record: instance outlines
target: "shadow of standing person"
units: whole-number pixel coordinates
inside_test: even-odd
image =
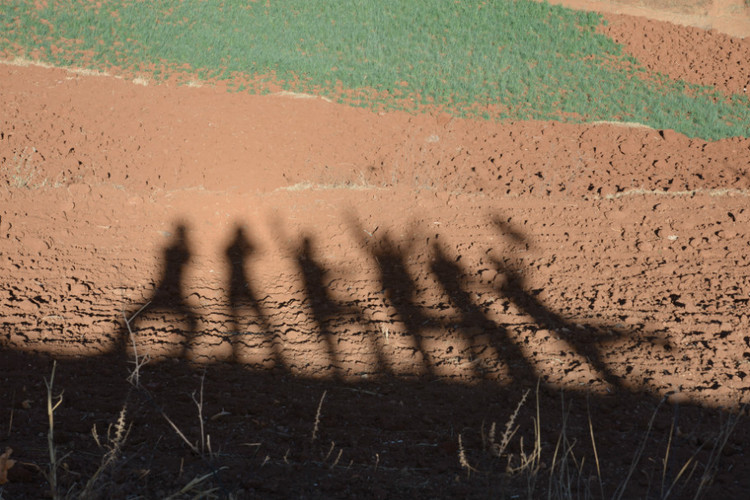
[[[176,225],[173,241],[163,252],[163,273],[158,285],[150,299],[141,307],[132,311],[126,315],[127,324],[123,324],[120,348],[124,349],[130,331],[137,335],[138,326],[144,319],[159,316],[167,323],[174,319],[181,319],[186,326],[186,330],[179,332],[182,338],[180,356],[185,357],[186,353],[194,339],[197,331],[197,317],[192,308],[188,305],[184,288],[184,278],[185,270],[191,259],[191,253],[187,233],[187,226],[181,222]],[[165,324],[160,330],[167,329]]]
[[[342,312],[341,307],[331,296],[326,282],[328,272],[316,259],[309,236],[303,236],[301,243],[296,253],[296,259],[303,278],[303,284],[313,318],[320,331],[327,348],[330,363],[328,368],[333,370],[334,377],[341,378],[342,372],[342,367],[338,358],[337,343],[328,323]]]
[[[230,341],[232,348],[232,362],[242,361],[240,354],[240,346],[244,344],[241,337],[244,329],[242,323],[247,310],[254,314],[263,335],[267,336],[270,341],[275,367],[284,368],[284,360],[273,334],[268,318],[263,309],[262,303],[257,297],[248,277],[247,262],[251,255],[256,251],[255,247],[248,237],[245,228],[238,224],[236,228],[234,237],[225,252],[229,268],[229,286],[228,297],[231,321]]]

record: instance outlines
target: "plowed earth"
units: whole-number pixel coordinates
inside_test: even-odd
[[[455,119],[441,114],[372,113],[308,96],[231,94],[218,87],[145,86],[117,78],[58,69],[0,64],[0,311],[0,443],[11,447],[17,462],[0,492],[8,498],[42,497],[49,488],[43,473],[49,464],[45,383],[57,359],[53,393],[64,391],[54,424],[61,487],[81,488],[105,454],[90,434],[93,425],[103,437],[126,403],[131,430],[119,461],[99,479],[107,498],[166,497],[197,477],[210,474],[197,489],[215,488],[217,497],[489,497],[527,495],[528,487],[505,468],[518,465],[521,441],[529,452],[538,406],[543,458],[535,496],[546,493],[551,476],[564,475],[554,449],[563,427],[581,468],[567,463],[577,491],[610,497],[624,480],[642,442],[646,446],[627,485],[625,498],[661,497],[691,456],[697,469],[685,488],[672,491],[671,498],[692,497],[710,460],[714,439],[748,399],[750,363],[750,139],[730,139],[709,143],[670,131],[625,124],[493,123]],[[748,81],[748,64],[727,73],[732,56],[750,60],[747,40],[636,18],[610,16],[609,30],[626,38],[648,30],[648,41],[700,38],[674,59],[650,58],[647,63],[667,74],[741,92]],[[706,489],[713,498],[742,498],[750,486],[750,462],[744,450],[750,425],[742,418],[719,456],[719,473]],[[497,423],[497,441],[526,389],[532,390],[513,423],[520,428],[501,457],[493,456],[489,429]],[[126,381],[135,357],[149,356],[136,389]],[[202,379],[206,442],[202,441],[198,404]],[[192,451],[164,417],[168,416],[200,453]],[[598,478],[590,431],[594,431],[602,484]],[[461,466],[461,453],[474,470]]]

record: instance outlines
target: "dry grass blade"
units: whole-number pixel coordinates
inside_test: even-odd
[[[604,490],[599,459],[598,454],[593,428],[593,424],[591,418],[591,414],[590,409],[589,400],[587,397],[587,412],[589,427],[590,436],[594,455],[597,472],[597,476],[600,490],[601,498],[604,498]]]
[[[570,405],[566,410],[565,401],[561,393],[561,406],[562,416],[561,429],[556,443],[549,474],[548,492],[547,494],[548,498],[553,498],[553,490],[555,493],[554,498],[572,498],[572,477],[569,464],[571,457],[575,463],[575,457],[573,454],[573,449],[575,445],[575,439],[572,443],[568,438],[568,428],[567,424],[570,411]]]
[[[313,430],[311,437],[311,442],[314,442],[316,440],[319,427],[322,408],[323,402],[328,391],[324,390],[318,405],[315,417]]]
[[[10,438],[12,432],[14,415],[15,401],[16,393],[14,388],[11,398],[10,405],[9,425],[8,423],[8,426],[7,437]]]
[[[718,470],[718,464],[723,451],[731,435],[748,405],[743,405],[738,413],[729,417],[728,422],[722,425],[718,434],[714,441],[714,445],[711,451],[698,487],[693,498],[696,499],[700,498],[703,493],[704,489],[710,486]]]
[[[622,497],[632,475],[644,451],[657,414],[661,406],[664,402],[666,398],[662,398],[658,404],[651,417],[645,434],[635,453],[627,474],[623,481],[616,491],[612,499],[620,500]]]
[[[459,462],[462,467],[466,469],[467,473],[467,477],[469,477],[472,471],[477,471],[469,463],[464,448],[461,433],[458,436],[458,444]]]
[[[175,500],[187,494],[192,492],[201,484],[215,474],[215,472],[211,472],[199,477],[195,478],[177,492],[165,498],[165,500]],[[214,494],[220,489],[217,487],[202,491],[196,492],[192,497],[193,499],[212,498],[219,498]],[[226,468],[222,468],[218,470],[223,470]]]
[[[196,445],[190,442],[175,423],[168,417],[164,411],[160,409],[159,411],[165,419],[169,424],[175,431],[184,442],[189,446],[192,451],[198,455],[201,455],[200,451]]]
[[[341,458],[343,453],[343,449],[340,449],[336,458],[330,467],[332,469],[336,467],[339,462]]]
[[[665,500],[670,496],[674,488],[678,483],[680,479],[684,473],[693,461],[699,450],[697,450],[694,455],[689,458],[680,470],[670,486],[666,493],[664,493],[662,499]]]

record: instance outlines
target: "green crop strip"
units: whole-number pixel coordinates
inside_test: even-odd
[[[733,136],[750,136],[750,100],[745,96],[724,97],[713,89],[671,81],[661,75],[650,73],[633,60],[623,55],[618,45],[595,31],[601,16],[525,0],[491,1],[394,0],[333,2],[318,0],[223,2],[217,0],[115,1],[52,0],[40,2],[7,1],[0,6],[0,51],[7,57],[22,56],[58,65],[146,73],[157,80],[181,70],[202,79],[226,79],[238,90],[263,92],[272,80],[287,90],[316,93],[352,104],[378,108],[419,109],[424,106],[439,106],[457,115],[498,119],[561,119],[579,121],[611,120],[640,122],[656,128],[671,128],[691,136],[710,140]]]

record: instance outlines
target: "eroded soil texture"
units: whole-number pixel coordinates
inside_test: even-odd
[[[123,408],[130,431],[115,460],[91,485],[92,496],[164,498],[203,478],[184,498],[209,489],[214,497],[531,498],[572,491],[610,499],[623,486],[627,498],[689,498],[702,491],[710,498],[743,498],[750,487],[750,462],[744,449],[750,430],[741,406],[750,398],[750,139],[738,138],[710,142],[630,124],[494,123],[456,119],[443,114],[373,113],[308,96],[232,94],[216,87],[145,86],[111,76],[92,76],[69,70],[3,64],[0,73],[0,442],[17,460],[0,492],[4,498],[43,498],[50,489],[46,386],[56,359],[53,396],[63,393],[54,421],[60,491],[82,491],[116,438],[114,427]],[[698,29],[626,18],[608,28],[624,37],[645,29],[649,40],[691,39]],[[724,85],[724,92],[744,92],[747,64],[730,81],[722,76],[724,61],[678,72],[672,59],[664,74]],[[542,459],[518,472],[537,443]],[[737,46],[728,57],[749,53],[746,41],[730,39]],[[693,44],[669,45],[695,51],[684,62],[703,58]],[[517,432],[501,447],[507,421]]]

